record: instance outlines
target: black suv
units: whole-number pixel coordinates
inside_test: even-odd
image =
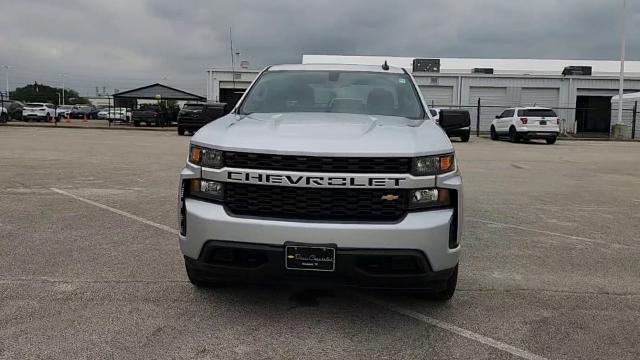
[[[178,114],[177,123],[177,131],[179,135],[184,135],[186,131],[194,133],[200,128],[208,123],[217,119],[225,115],[225,103],[210,102],[206,103],[186,103]]]

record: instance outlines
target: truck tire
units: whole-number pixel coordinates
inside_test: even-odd
[[[470,138],[470,131],[467,132],[460,136],[462,142],[468,142]]]
[[[180,126],[179,127],[178,125],[177,130],[178,135],[182,136],[185,135],[185,128]]]
[[[513,127],[512,126],[509,130],[509,139],[512,143],[516,143],[519,142],[519,137],[515,128]]]
[[[137,120],[133,120],[133,123],[134,127],[138,127],[140,126],[140,122]]]
[[[457,264],[452,273],[445,283],[445,289],[437,292],[428,292],[415,294],[420,298],[426,300],[433,301],[442,302],[450,300],[453,296],[455,292],[457,284],[458,272],[458,266]]]
[[[490,138],[495,141],[499,139],[499,138],[496,131],[494,126],[492,125],[490,129]]]
[[[546,139],[546,143],[550,145],[555,144],[557,139],[557,138],[555,135],[554,137],[548,138]]]

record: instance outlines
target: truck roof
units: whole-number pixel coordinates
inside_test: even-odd
[[[379,65],[369,65],[347,64],[292,64],[274,65],[268,68],[267,71],[356,71],[369,72],[392,73],[405,73],[402,68],[390,66],[388,70],[383,70],[382,63]]]

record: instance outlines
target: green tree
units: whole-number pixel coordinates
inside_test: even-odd
[[[62,89],[41,84],[34,82],[34,84],[30,84],[23,87],[20,87],[11,92],[11,99],[18,100],[24,102],[49,102],[54,104],[58,104],[59,94],[62,95]],[[64,96],[65,100],[65,104],[88,104],[89,102],[87,99],[80,96],[77,91],[70,89],[65,89]]]

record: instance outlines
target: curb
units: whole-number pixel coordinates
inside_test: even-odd
[[[148,127],[116,127],[118,126],[110,127],[101,127],[65,125],[39,124],[32,124],[10,123],[6,123],[5,126],[17,127],[26,128],[38,128],[61,129],[80,129],[103,130],[114,130],[137,131],[148,131],[163,132],[176,131],[176,127],[166,127],[162,128]]]

